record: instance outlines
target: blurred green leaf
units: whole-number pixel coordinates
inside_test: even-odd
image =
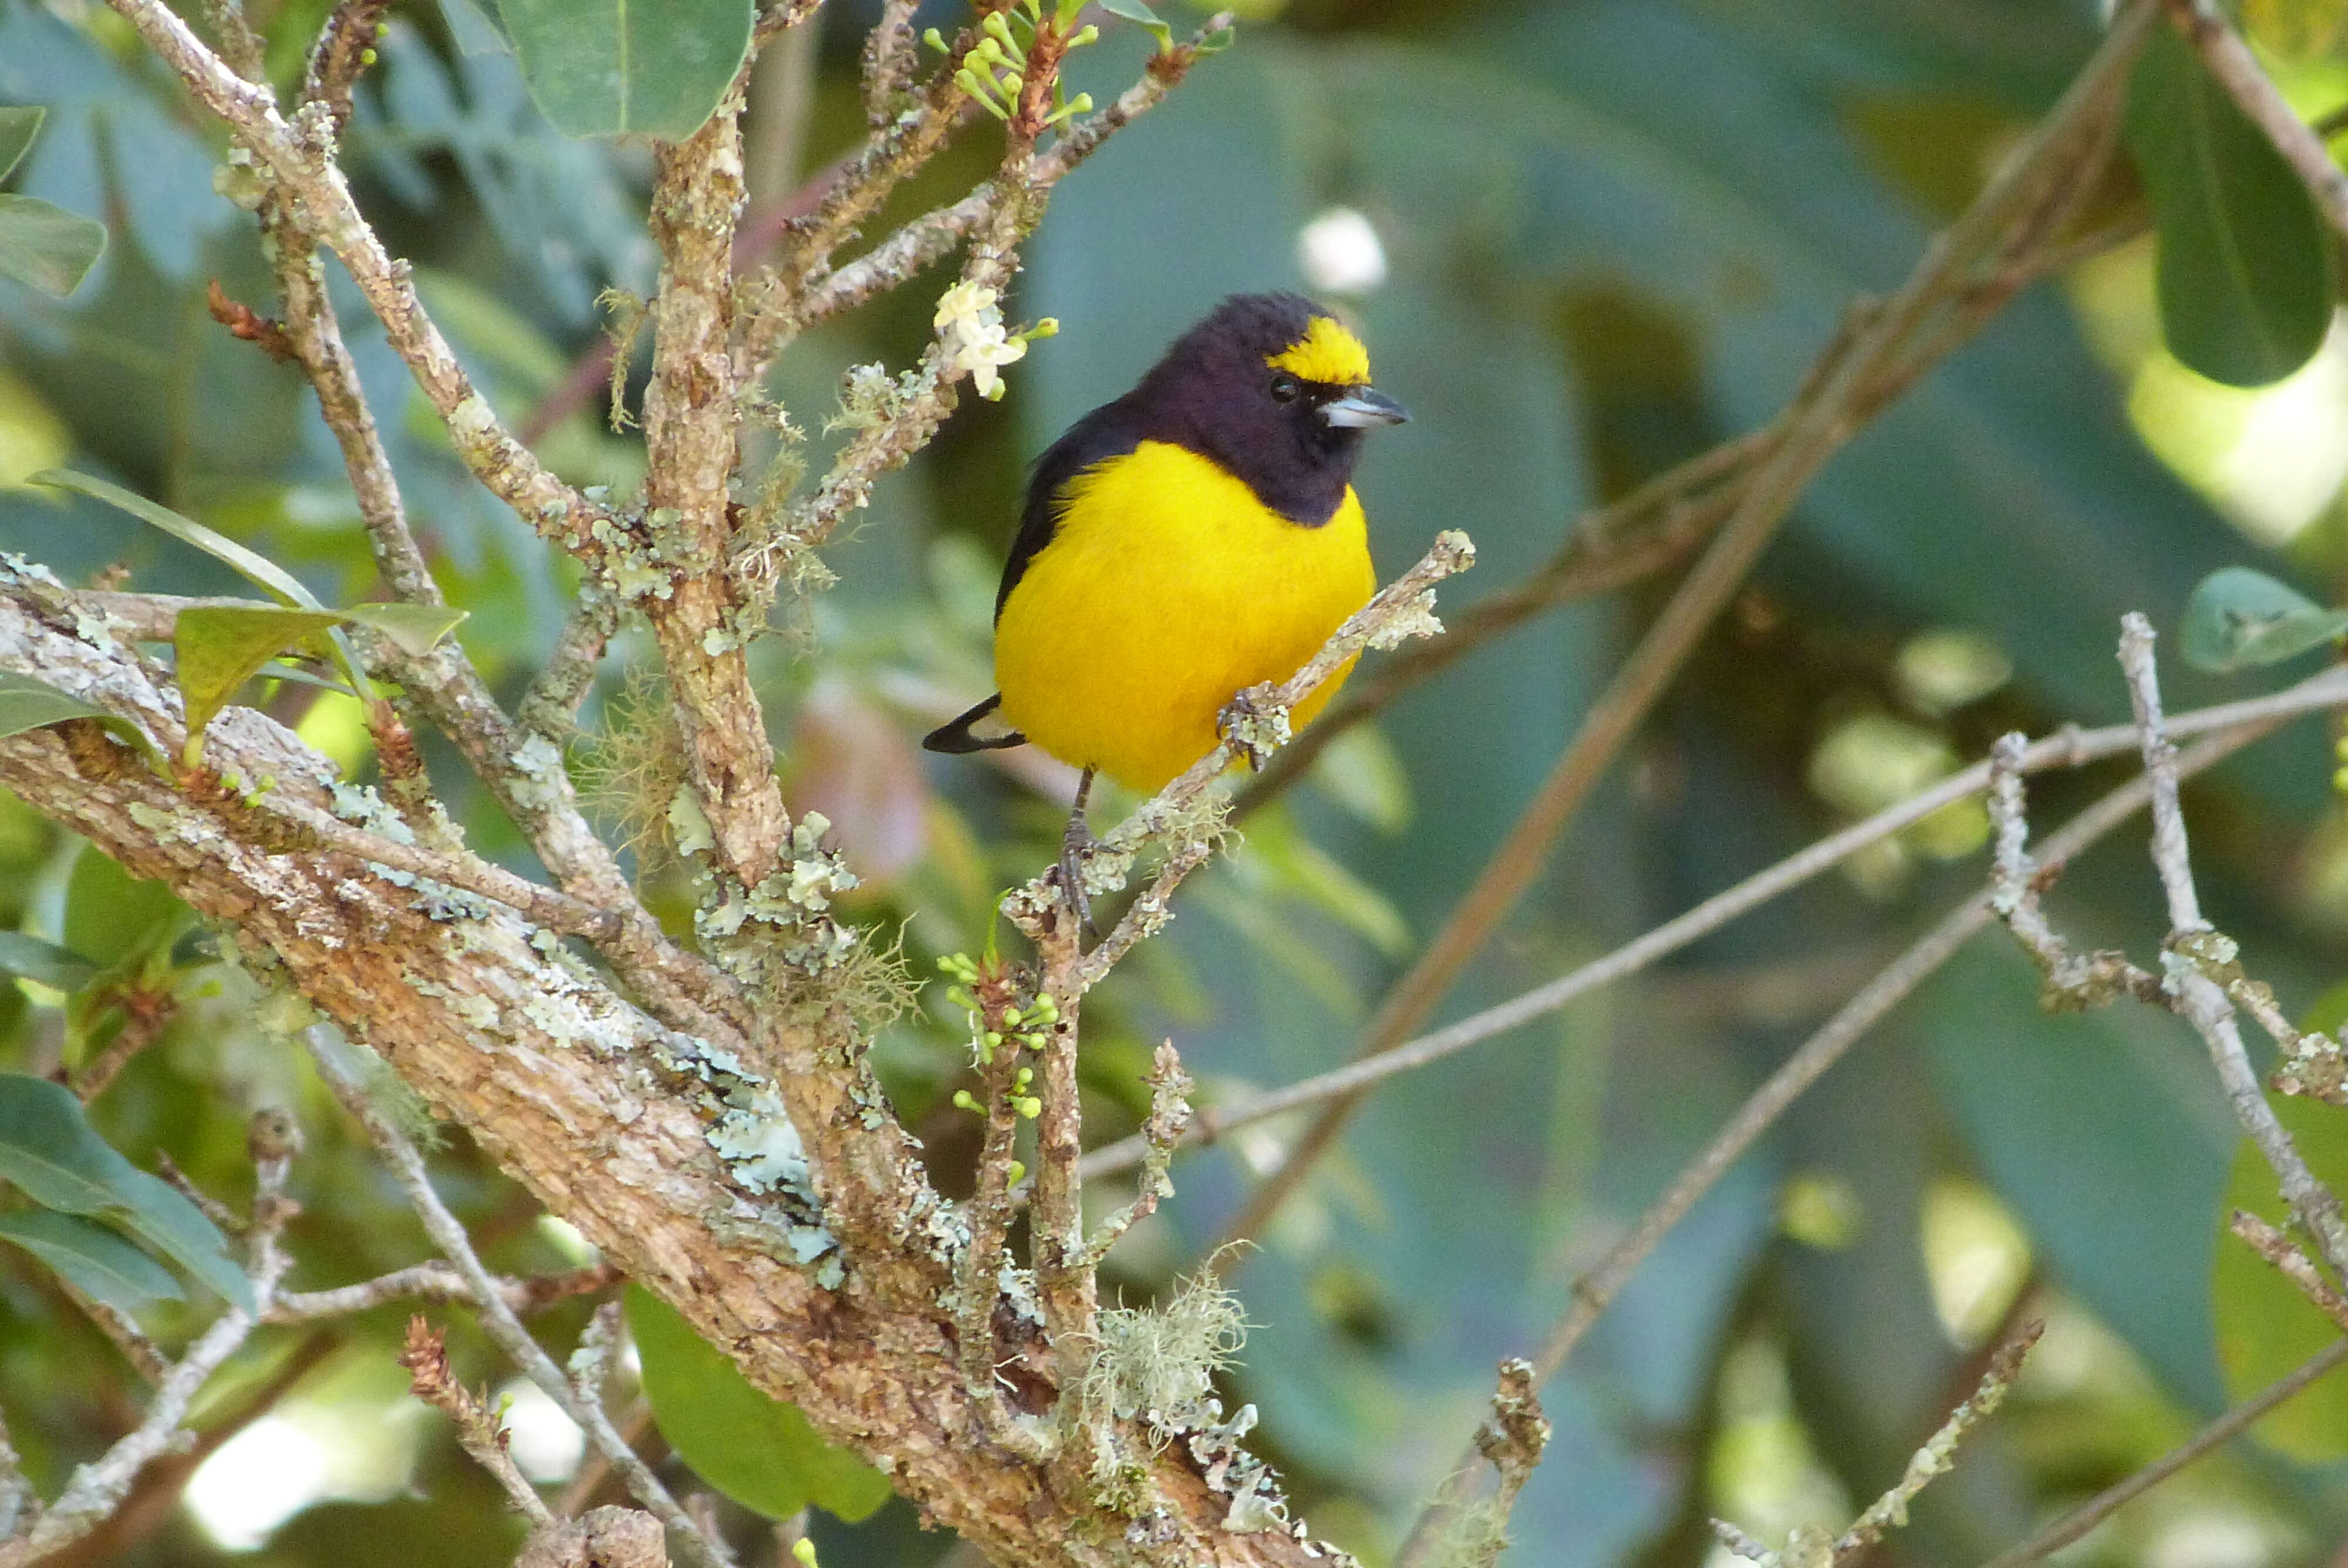
[[[179,1262],[203,1283],[244,1311],[254,1310],[250,1281],[227,1254],[225,1237],[191,1202],[169,1185],[130,1163],[88,1127],[80,1102],[62,1085],[22,1074],[0,1074],[0,1175],[45,1207],[81,1215],[103,1214],[116,1219],[149,1245]]]
[[[452,39],[462,54],[510,54],[513,47],[494,5],[477,0],[441,0],[441,9]]]
[[[442,605],[386,602],[356,605],[341,611],[338,618],[380,630],[410,657],[421,658],[467,618],[469,611]]]
[[[31,1252],[84,1295],[127,1313],[156,1300],[180,1300],[184,1294],[171,1276],[151,1258],[101,1225],[74,1215],[48,1210],[0,1214],[0,1237]]]
[[[2210,1266],[2209,1221],[2239,1132],[2209,1078],[2205,1054],[2188,1029],[2164,1015],[2106,1009],[2082,1014],[2049,1014],[2037,1005],[2038,977],[2003,930],[1969,942],[1910,1005],[1942,1099],[1964,1133],[1977,1169],[2024,1226],[2046,1270],[2135,1348],[2171,1396],[2190,1409],[2214,1412],[2223,1403],[2207,1298],[2178,1283],[2207,1276]],[[2075,897],[2089,880],[2077,872],[2065,880]]]
[[[93,720],[127,741],[151,761],[157,750],[143,730],[130,721],[88,703],[30,675],[14,671],[0,671],[0,738],[69,720],[84,718]]]
[[[184,516],[111,483],[67,469],[51,468],[32,475],[27,482],[71,490],[108,503],[222,561],[287,604],[314,610],[324,608],[296,578],[263,556]]]
[[[2348,633],[2348,610],[2326,609],[2276,579],[2245,567],[2226,567],[2198,583],[2184,610],[2180,629],[2180,652],[2195,667],[2220,674],[2281,662]]]
[[[826,1443],[795,1406],[773,1399],[749,1384],[725,1356],[703,1340],[672,1307],[633,1284],[626,1291],[626,1312],[642,1362],[643,1388],[663,1435],[704,1480],[736,1502],[773,1519],[786,1518],[811,1503],[851,1523],[870,1515],[891,1495],[886,1478],[846,1451]]]
[[[2189,368],[2217,382],[2243,386],[2269,384],[2297,371],[2319,348],[2331,321],[2333,301],[2330,241],[2308,190],[2262,132],[2248,119],[2195,52],[2172,28],[2157,28],[2130,78],[2125,121],[2126,140],[2147,187],[2158,235],[2157,285],[2161,320],[2169,351]]]
[[[173,642],[177,656],[175,678],[185,704],[187,733],[184,760],[191,765],[201,760],[202,735],[212,717],[263,666],[293,646],[339,623],[344,618],[336,612],[257,605],[250,606],[201,605],[181,610],[175,623]]]
[[[747,50],[753,19],[751,0],[499,0],[499,13],[533,99],[553,126],[573,137],[641,134],[675,141],[689,136],[706,121],[739,69]]]
[[[33,107],[0,108],[0,181],[7,179],[31,145],[46,115],[46,108]]]
[[[2338,1337],[2340,1329],[2278,1271],[2230,1232],[2229,1218],[2238,1208],[2281,1225],[2289,1222],[2276,1176],[2247,1137],[2236,1153],[2217,1220],[2217,1251],[2210,1278],[2218,1357],[2230,1399],[2240,1401],[2287,1373]],[[2302,1462],[2328,1461],[2348,1452],[2348,1368],[2327,1374],[2250,1430],[2259,1440]],[[2272,1097],[2273,1109],[2319,1180],[2337,1191],[2348,1190],[2348,1121],[2339,1110],[2302,1097]]]
[[[135,877],[112,858],[93,847],[86,847],[76,860],[67,886],[62,936],[64,946],[108,969],[119,968],[158,945],[171,940],[193,914],[161,881]]]
[[[103,224],[36,198],[0,192],[0,276],[9,277],[60,299],[72,293],[106,249],[108,235]]]
[[[2348,1023],[2348,981],[2342,981],[2327,989],[2309,1006],[2297,1023],[2302,1031],[2330,1034]]]
[[[100,967],[71,951],[19,932],[0,932],[0,969],[67,993],[80,990],[100,973]]]
[[[1150,33],[1157,42],[1160,52],[1171,51],[1172,44],[1172,28],[1143,0],[1100,0],[1101,8],[1110,14],[1138,24]]]

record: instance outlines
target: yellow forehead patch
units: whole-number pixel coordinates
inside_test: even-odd
[[[1327,316],[1314,316],[1304,337],[1265,362],[1272,368],[1285,370],[1305,381],[1347,386],[1365,384],[1372,379],[1368,356],[1365,345],[1341,323]]]

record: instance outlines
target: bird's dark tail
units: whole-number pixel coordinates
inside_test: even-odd
[[[1004,725],[995,715],[1002,701],[998,692],[925,736],[922,743],[926,750],[949,753],[966,753],[983,750],[1006,748],[1025,743],[1025,735]]]

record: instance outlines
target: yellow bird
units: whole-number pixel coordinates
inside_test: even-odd
[[[1372,387],[1367,352],[1357,337],[1322,308],[1293,293],[1233,296],[1177,341],[1131,392],[1082,417],[1039,458],[997,598],[994,666],[999,692],[926,737],[928,749],[957,753],[1030,743],[1083,771],[1070,839],[1081,843],[1084,804],[1096,770],[1143,794],[1156,792],[1215,746],[1219,712],[1241,688],[1292,676],[1375,589],[1363,510],[1349,480],[1365,431],[1405,420],[1401,405]],[[1351,666],[1335,673],[1292,714],[1301,726],[1334,696]]]

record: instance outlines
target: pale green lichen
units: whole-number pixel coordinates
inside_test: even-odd
[[[417,836],[399,814],[380,797],[373,787],[336,781],[332,788],[331,807],[336,816],[398,844],[412,846]]]
[[[860,885],[838,853],[821,843],[831,825],[820,813],[809,812],[794,827],[790,843],[792,859],[753,888],[730,886],[695,914],[695,933],[714,948],[720,963],[746,984],[763,988],[782,978],[771,973],[766,951],[739,938],[761,927],[783,938],[778,956],[786,966],[803,974],[837,969],[857,948],[859,931],[830,917],[832,896]]]

